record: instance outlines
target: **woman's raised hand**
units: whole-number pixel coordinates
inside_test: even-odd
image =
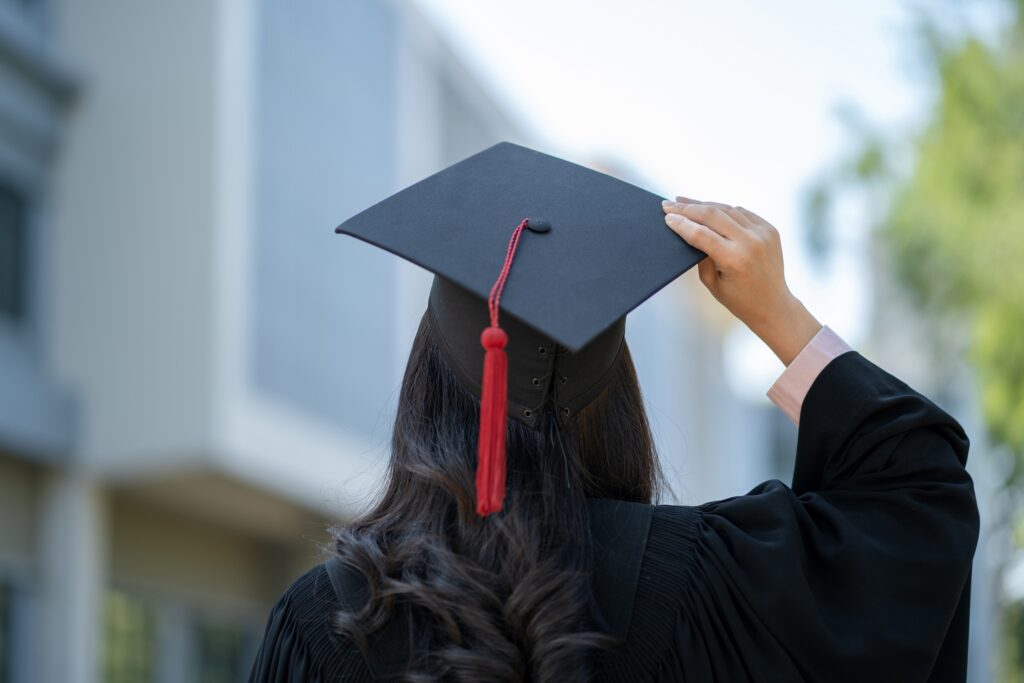
[[[741,207],[677,197],[675,201],[664,200],[665,223],[688,243],[709,255],[698,264],[699,278],[717,300],[761,338],[787,366],[821,328],[820,324],[790,291],[785,281],[781,243],[777,229],[755,213]]]

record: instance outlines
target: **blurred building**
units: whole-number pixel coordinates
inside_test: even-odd
[[[388,428],[408,348],[426,300],[429,275],[369,246],[333,235],[334,224],[405,185],[501,139],[530,142],[530,136],[486,90],[411,4],[381,1],[284,3],[232,0],[157,3],[57,0],[0,0],[0,683],[122,681],[236,681],[245,678],[270,605],[293,578],[316,561],[328,520],[344,518],[369,498],[387,455]],[[744,406],[727,392],[719,357],[726,321],[701,299],[695,279],[687,276],[633,314],[629,334],[659,439],[682,503],[734,494],[770,475],[788,479],[787,467],[765,458],[773,418],[764,409]]]

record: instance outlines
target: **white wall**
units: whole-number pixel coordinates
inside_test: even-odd
[[[208,446],[211,432],[212,219],[212,4],[201,2],[164,3],[78,2],[60,2],[57,26],[61,50],[82,74],[83,90],[67,116],[64,141],[55,172],[51,351],[57,375],[73,387],[83,408],[76,450],[86,460],[133,467],[146,458],[191,457]]]

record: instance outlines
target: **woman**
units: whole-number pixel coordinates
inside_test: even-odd
[[[474,488],[482,388],[467,382],[445,335],[444,278],[437,278],[406,369],[395,422],[388,485],[372,510],[336,530],[332,558],[296,580],[272,611],[251,680],[676,681],[962,681],[965,677],[970,573],[980,523],[971,478],[964,469],[969,441],[958,423],[927,399],[862,357],[813,317],[787,288],[776,228],[746,209],[682,198],[664,204],[664,221],[674,235],[708,255],[699,264],[700,279],[718,301],[755,332],[788,367],[768,394],[800,427],[793,486],[770,479],[743,495],[694,506],[655,505],[661,478],[629,351],[621,341],[597,393],[566,419],[552,400],[531,415],[533,427],[511,419],[505,441],[509,465],[500,512],[481,518]],[[509,337],[537,333],[510,325]]]

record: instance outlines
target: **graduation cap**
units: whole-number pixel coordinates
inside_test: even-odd
[[[391,196],[340,224],[336,230],[382,248],[435,273],[427,308],[443,356],[463,384],[481,400],[477,477],[477,511],[482,517],[500,509],[504,498],[506,417],[537,429],[543,408],[550,404],[561,424],[593,400],[604,387],[623,348],[625,315],[706,256],[687,244],[665,225],[660,196],[605,174],[508,142],[492,146]]]

